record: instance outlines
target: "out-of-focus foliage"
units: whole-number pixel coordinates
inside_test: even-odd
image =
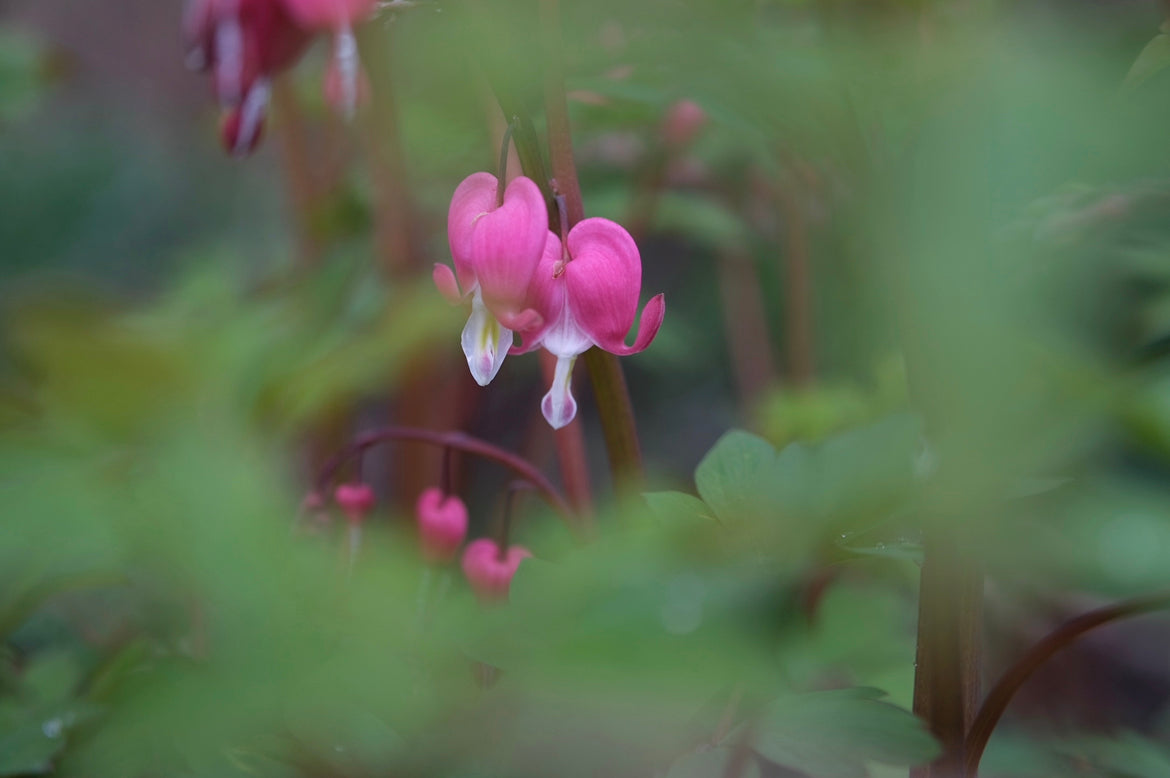
[[[407,268],[373,269],[384,179],[365,155],[379,143],[303,104],[312,140],[362,137],[318,164],[335,179],[292,223],[321,245],[312,262],[290,260],[294,239],[274,237],[285,202],[252,196],[281,186],[251,172],[288,154],[287,116],[274,115],[270,155],[236,168],[201,161],[215,140],[208,121],[181,159],[156,166],[157,146],[128,161],[125,127],[32,129],[6,149],[0,228],[6,277],[0,388],[0,775],[364,776],[727,775],[881,776],[931,759],[939,749],[910,709],[921,529],[928,520],[952,527],[989,575],[989,610],[1059,592],[1120,598],[1170,586],[1170,372],[1170,245],[1163,35],[1151,42],[1156,14],[1035,3],[809,2],[565,3],[567,70],[587,211],[640,226],[647,293],[667,290],[668,320],[654,348],[627,362],[649,462],[665,483],[636,501],[603,505],[595,541],[578,547],[552,511],[525,501],[513,533],[531,549],[505,606],[481,607],[454,570],[424,567],[406,517],[380,510],[353,558],[345,528],[300,512],[306,447],[337,443],[324,427],[356,406],[375,419],[426,360],[459,359],[460,315],[430,288],[429,261],[448,261],[442,217],[456,181],[493,163],[491,90],[512,94],[541,126],[536,16],[527,2],[419,4],[361,32],[374,87],[393,87],[417,262]],[[791,332],[790,267],[796,221],[803,225],[812,275],[817,381],[793,387],[784,364],[745,406],[731,399],[732,334],[752,306],[717,296],[729,254],[750,272],[762,312],[753,325],[765,356]],[[985,775],[1165,775],[1165,733],[1044,732],[1017,721],[991,743]],[[541,450],[534,364],[513,359],[461,421]],[[21,39],[0,38],[0,120],[31,121],[37,56]],[[661,148],[662,112],[683,96],[702,105],[709,123],[683,153]],[[476,532],[492,532],[500,475],[485,469],[470,488]]]
[[[44,88],[50,71],[47,53],[32,37],[0,26],[0,131],[6,125],[26,117],[33,111]]]

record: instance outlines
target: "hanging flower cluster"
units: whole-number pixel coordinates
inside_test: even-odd
[[[633,346],[624,344],[637,316],[641,282],[641,260],[635,241],[621,225],[603,218],[585,219],[572,228],[564,241],[548,229],[548,211],[539,187],[528,178],[516,177],[501,194],[499,180],[489,173],[476,173],[464,180],[453,195],[448,218],[448,236],[455,269],[442,264],[435,265],[434,280],[441,293],[453,304],[470,298],[472,311],[462,335],[462,345],[472,375],[481,386],[493,380],[508,353],[523,353],[543,347],[557,358],[554,381],[541,403],[543,416],[555,428],[565,427],[575,417],[577,406],[571,392],[571,373],[576,358],[594,345],[617,355],[636,354],[649,346],[661,326],[665,311],[663,294],[652,298],[644,308]],[[522,345],[513,346],[513,334],[521,335]]]
[[[255,149],[262,135],[273,75],[294,65],[314,35],[324,31],[333,37],[333,52],[326,78],[326,97],[347,117],[355,111],[364,82],[352,25],[371,16],[376,11],[377,0],[188,0],[184,15],[183,28],[188,52],[187,63],[192,69],[211,72],[214,93],[223,111],[221,131],[224,146],[234,155],[244,155]]]

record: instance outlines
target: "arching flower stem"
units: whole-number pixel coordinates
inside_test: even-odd
[[[418,428],[390,426],[376,429],[360,436],[332,457],[320,470],[315,485],[317,493],[326,494],[343,466],[372,447],[391,441],[406,441],[421,442],[467,453],[502,465],[531,485],[560,516],[578,539],[585,540],[581,522],[566,500],[544,474],[528,461],[519,456],[487,442],[461,432],[442,432]]]
[[[1123,601],[1088,612],[1067,621],[1039,641],[1008,669],[987,696],[979,710],[967,735],[964,750],[964,766],[962,775],[966,778],[976,778],[981,757],[998,722],[1016,693],[1037,670],[1057,653],[1094,629],[1123,619],[1156,611],[1170,609],[1170,590]]]

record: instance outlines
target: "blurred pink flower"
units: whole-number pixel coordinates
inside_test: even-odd
[[[267,107],[272,76],[293,64],[307,45],[311,35],[292,20],[282,0],[189,0],[185,10],[183,26],[188,51],[187,62],[192,69],[211,72],[215,96],[226,113],[223,128],[223,140],[233,154],[246,154],[256,146],[262,130]]]
[[[437,486],[423,490],[416,503],[416,514],[424,558],[431,563],[447,563],[453,558],[466,537],[468,526],[468,511],[463,501],[455,495],[445,495]]]
[[[512,351],[519,354],[542,346],[557,358],[553,383],[541,404],[543,415],[554,428],[564,427],[575,417],[577,406],[571,392],[571,371],[577,356],[595,345],[617,355],[637,354],[649,346],[661,326],[665,311],[664,297],[660,293],[645,305],[634,344],[627,347],[625,339],[636,318],[641,285],[641,260],[636,244],[627,231],[615,222],[601,218],[591,218],[578,223],[567,235],[567,255],[563,252],[561,241],[551,233],[546,233],[546,245],[530,286],[529,304],[544,320],[540,327],[523,335],[524,344]]]
[[[470,543],[464,553],[462,560],[462,569],[470,585],[482,601],[501,601],[507,599],[511,583],[522,561],[533,555],[526,548],[516,545],[510,546],[504,554],[500,554],[500,545],[493,539],[481,538]]]
[[[530,282],[539,262],[548,230],[546,205],[539,189],[529,178],[518,177],[507,186],[501,204],[498,200],[499,183],[494,175],[480,172],[468,177],[456,189],[449,209],[448,232],[454,269],[439,263],[434,270],[434,281],[446,298],[455,304],[471,296],[472,312],[462,333],[462,345],[472,375],[481,386],[488,384],[498,372],[512,344],[513,331],[526,331],[542,326],[541,316],[527,305]]]
[[[700,134],[707,123],[707,114],[698,104],[690,100],[683,99],[674,103],[668,108],[662,124],[662,136],[667,145],[677,150],[690,145]]]
[[[282,0],[297,24],[308,31],[324,31],[333,35],[333,53],[326,77],[326,96],[330,103],[345,116],[352,116],[364,96],[363,87],[367,80],[359,61],[357,44],[352,29],[354,23],[362,21],[374,15],[378,5],[376,0]]]
[[[261,136],[269,99],[271,78],[296,63],[314,34],[325,30],[334,36],[334,53],[326,78],[326,93],[333,105],[348,115],[353,113],[363,94],[363,78],[351,24],[372,15],[378,5],[372,0],[188,0],[184,13],[183,26],[188,65],[195,70],[211,72],[214,92],[225,114],[222,127],[223,142],[231,153],[244,156],[256,147]]]
[[[351,523],[358,524],[365,520],[376,502],[376,498],[372,488],[368,484],[360,482],[340,483],[336,488],[334,497],[335,501],[345,514]]]

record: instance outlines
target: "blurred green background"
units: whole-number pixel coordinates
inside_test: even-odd
[[[416,494],[439,479],[441,451],[412,443],[376,448],[361,464],[380,501],[354,558],[340,517],[300,509],[319,467],[353,436],[380,423],[463,430],[523,454],[558,481],[555,442],[537,409],[545,385],[535,358],[513,358],[486,391],[471,382],[457,341],[463,315],[434,293],[429,268],[448,259],[444,217],[452,190],[470,172],[494,169],[502,123],[490,83],[519,95],[544,135],[535,2],[421,1],[389,8],[358,31],[374,99],[353,124],[332,117],[320,95],[328,44],[320,40],[278,85],[264,146],[244,162],[221,153],[210,85],[182,67],[179,2],[0,0],[0,775],[281,776],[896,776],[936,755],[937,745],[910,714],[922,523],[943,521],[985,573],[985,684],[1061,620],[1099,604],[1170,588],[1170,37],[1160,32],[1166,9],[1152,0],[738,0],[563,3],[566,77],[587,214],[620,220],[638,239],[644,266],[642,300],[665,291],[668,317],[652,349],[625,361],[651,483],[645,501],[612,500],[600,427],[586,380],[577,390],[597,508],[597,540],[582,547],[535,497],[519,502],[513,534],[532,549],[505,608],[479,608],[456,569],[428,570],[419,559],[411,512]],[[1152,616],[1104,629],[1063,653],[1024,687],[991,743],[983,776],[1170,776],[1170,621]],[[455,478],[478,537],[498,526],[508,475],[494,465],[459,457]],[[689,137],[671,141],[671,109],[692,100],[706,116]]]

